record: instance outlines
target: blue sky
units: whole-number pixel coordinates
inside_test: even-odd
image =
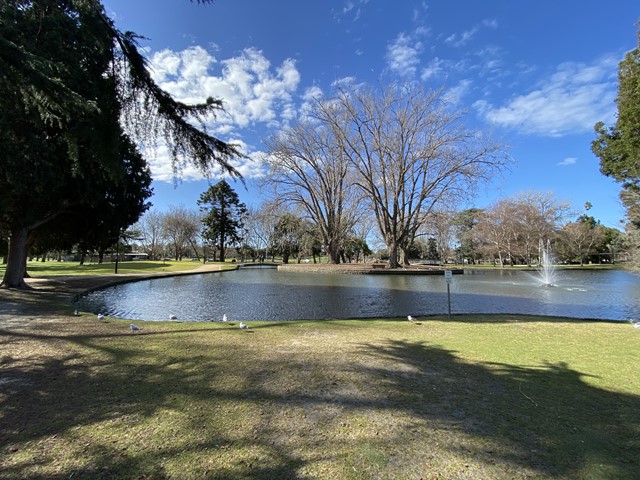
[[[255,205],[263,199],[257,186],[264,138],[294,120],[311,96],[321,93],[330,96],[334,84],[348,78],[367,83],[383,81],[420,81],[430,88],[444,88],[460,109],[465,111],[468,126],[487,130],[507,145],[514,162],[512,169],[480,191],[472,206],[485,207],[500,198],[531,190],[554,193],[559,200],[567,200],[579,214],[587,200],[594,205],[590,212],[606,226],[619,227],[624,212],[618,200],[619,185],[600,174],[598,160],[589,150],[596,121],[615,122],[618,62],[637,45],[637,24],[640,19],[640,1],[616,0],[606,3],[589,0],[522,1],[506,0],[413,1],[359,0],[218,0],[210,6],[184,0],[104,0],[105,8],[121,30],[131,30],[147,38],[142,41],[157,81],[179,100],[198,103],[210,95],[224,100],[227,113],[208,124],[211,132],[222,139],[238,143],[250,158],[235,163],[247,180],[247,189],[239,182],[232,185],[246,204]],[[209,184],[194,171],[186,168],[176,188],[165,151],[161,147],[150,159],[154,180],[153,208],[163,211],[172,205],[196,209],[196,201]]]

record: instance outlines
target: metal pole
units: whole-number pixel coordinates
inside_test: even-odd
[[[450,289],[450,285],[451,284],[447,283],[447,287],[448,305],[448,319],[450,322],[451,318],[451,304]]]

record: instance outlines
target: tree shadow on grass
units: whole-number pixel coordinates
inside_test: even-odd
[[[638,471],[640,397],[598,389],[586,382],[586,375],[562,363],[527,366],[467,363],[448,350],[421,342],[393,341],[349,347],[347,362],[329,348],[325,358],[305,356],[305,348],[273,352],[256,362],[242,336],[229,333],[210,349],[192,348],[187,342],[205,339],[181,336],[179,330],[164,335],[106,340],[88,335],[48,338],[26,332],[3,332],[6,341],[52,347],[51,342],[66,342],[71,348],[39,352],[31,349],[21,356],[0,355],[0,459],[0,470],[5,478],[176,478],[175,465],[192,465],[183,477],[202,478],[294,479],[308,476],[304,470],[327,461],[346,478],[409,478],[429,474],[417,458],[412,465],[394,461],[387,452],[394,449],[445,452],[486,465],[500,464],[505,478],[526,477],[519,472],[543,478],[581,478],[588,470],[593,478],[633,478]],[[378,425],[386,414],[403,418],[397,429]],[[365,423],[360,437],[350,429],[356,418]],[[167,350],[166,338],[175,332],[175,349]],[[66,457],[66,465],[55,465],[61,455]],[[220,425],[219,416],[232,425]],[[227,341],[227,349],[214,348]],[[362,471],[354,473],[353,461]],[[366,432],[369,427],[383,432]]]
[[[546,477],[581,478],[589,471],[591,478],[634,478],[640,470],[640,461],[637,455],[640,444],[640,396],[614,392],[597,388],[584,381],[589,375],[573,369],[566,363],[547,363],[525,367],[499,363],[473,364],[462,361],[453,352],[423,343],[396,341],[383,346],[369,345],[363,347],[363,354],[389,362],[393,365],[402,364],[411,368],[397,375],[384,368],[365,369],[367,377],[385,379],[383,386],[394,407],[409,409],[418,420],[443,422],[447,429],[461,432],[470,439],[466,444],[464,455],[483,458],[488,462],[499,461],[513,465],[518,469],[530,469]]]

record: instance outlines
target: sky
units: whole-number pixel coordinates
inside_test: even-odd
[[[264,139],[295,121],[311,99],[318,95],[330,96],[336,85],[348,80],[372,85],[394,81],[423,83],[427,89],[443,89],[456,108],[463,111],[466,126],[488,132],[506,146],[513,161],[511,168],[479,190],[472,203],[461,207],[487,207],[498,200],[529,191],[552,192],[559,201],[567,201],[578,215],[584,213],[585,201],[593,204],[588,213],[609,227],[620,228],[624,212],[619,200],[619,185],[599,172],[599,160],[591,151],[594,124],[600,120],[611,126],[615,122],[618,64],[627,52],[637,46],[640,3],[636,0],[614,0],[605,3],[592,0],[460,0],[456,1],[370,0],[217,0],[212,4],[203,5],[185,0],[104,0],[105,9],[120,30],[138,33],[155,80],[174,97],[184,102],[201,102],[210,96],[222,99],[226,110],[206,124],[210,133],[225,141],[236,143],[249,158],[232,161],[247,183],[229,181],[243,203],[256,207],[266,198],[259,185],[264,172],[260,160],[264,154]],[[174,205],[197,210],[197,200],[215,178],[209,181],[188,167],[174,180],[166,149],[160,148],[148,156],[154,180],[153,210],[165,211]]]

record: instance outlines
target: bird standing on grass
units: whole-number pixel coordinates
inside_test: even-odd
[[[416,320],[413,316],[409,315],[407,317],[408,321],[412,322],[416,321]]]
[[[249,330],[248,324],[247,326],[245,323],[241,322],[240,325],[239,325],[241,329],[245,330]]]
[[[223,314],[222,319],[223,322],[227,322],[228,320],[227,315],[225,314]]]
[[[169,314],[169,319],[172,320],[177,320],[177,316],[173,314],[171,314],[170,316]]]
[[[101,321],[105,320],[105,316],[102,314],[98,314],[97,317],[98,320]]]
[[[134,334],[139,331],[143,329],[142,328],[134,324],[130,324],[130,328],[132,332]]]

